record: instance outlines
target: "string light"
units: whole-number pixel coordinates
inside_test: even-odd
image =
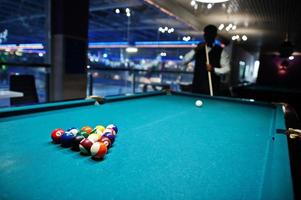
[[[247,41],[247,39],[248,39],[246,35],[243,35],[242,38],[243,41]]]
[[[223,30],[224,26],[224,24],[220,24],[218,28],[220,31]]]
[[[185,40],[186,42],[190,40],[192,38],[189,36],[185,36],[182,38],[184,42]]]
[[[166,52],[161,52],[160,55],[161,56],[163,57],[167,55]]]

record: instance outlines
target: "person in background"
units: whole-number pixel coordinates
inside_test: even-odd
[[[213,25],[207,25],[204,29],[204,37],[205,43],[199,43],[195,49],[189,52],[185,55],[183,60],[185,64],[186,64],[194,60],[195,64],[194,70],[194,74],[192,84],[192,93],[210,94],[209,88],[208,75],[207,71],[211,71],[212,83],[214,95],[218,95],[220,92],[221,75],[222,76],[230,72],[230,56],[229,51],[226,50],[220,45],[215,44],[215,40],[217,35],[217,27]],[[209,65],[206,64],[206,57],[205,46],[207,43],[207,47],[209,56]]]

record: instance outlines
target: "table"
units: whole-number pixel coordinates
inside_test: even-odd
[[[2,109],[0,113],[0,126],[2,141],[0,148],[0,199],[85,199],[89,198],[106,199],[263,199],[293,199],[293,191],[286,135],[276,134],[276,129],[285,129],[284,115],[280,105],[276,105],[223,98],[201,96],[185,93],[175,93],[155,92],[150,94],[106,98],[103,104],[96,105],[95,100],[78,100]],[[103,161],[95,161],[89,156],[84,156],[67,148],[51,143],[50,132],[57,127],[67,128],[75,126],[80,127],[86,125],[109,124],[114,123],[118,125],[119,133],[113,146]],[[203,107],[196,107],[194,103],[198,98],[203,100]]]
[[[6,91],[0,90],[0,99],[10,98],[15,97],[23,97],[23,93],[22,92],[10,91]]]

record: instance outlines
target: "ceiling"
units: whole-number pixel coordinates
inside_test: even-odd
[[[200,39],[202,34],[202,28],[207,24],[213,24],[218,26],[222,23],[226,25],[231,23],[236,24],[237,29],[228,32],[224,30],[220,31],[220,35],[229,38],[237,34],[241,36],[245,34],[248,38],[246,42],[241,41],[237,44],[251,51],[275,51],[285,38],[287,33],[289,38],[296,46],[296,50],[301,51],[301,7],[297,0],[231,0],[223,4],[215,4],[208,10],[208,4],[198,3],[198,8],[194,9],[191,5],[191,0],[114,0],[90,0],[89,39],[90,42],[118,41],[126,41],[130,40],[141,41],[174,40],[182,40],[183,36],[190,35],[194,39]],[[0,0],[0,33],[7,28],[8,32],[8,37],[5,43],[45,43],[47,36],[47,13],[49,0]],[[170,34],[159,34],[157,29],[161,26],[164,27],[175,28],[174,32]],[[126,8],[131,8],[131,18],[127,17],[125,13]],[[117,7],[122,11],[118,14],[114,13]]]
[[[289,39],[295,44],[298,51],[301,51],[301,3],[296,0],[231,0],[225,3],[212,4],[212,8],[208,9],[208,4],[202,3],[197,3],[198,5],[196,10],[191,4],[191,0],[174,0],[170,1],[158,0],[147,0],[165,9],[178,16],[197,30],[201,30],[207,24],[213,24],[217,26],[223,23],[223,24],[227,25],[231,23],[237,25],[237,29],[228,32],[224,29],[219,33],[222,35],[230,38],[234,35],[239,34],[240,36],[245,34],[248,38],[248,42],[242,42],[239,44],[251,50],[259,50],[260,48],[264,51],[272,51],[277,49],[281,42],[285,40],[287,34]]]

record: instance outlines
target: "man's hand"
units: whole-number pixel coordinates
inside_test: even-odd
[[[206,64],[206,67],[207,71],[213,71],[213,68],[211,64]]]

